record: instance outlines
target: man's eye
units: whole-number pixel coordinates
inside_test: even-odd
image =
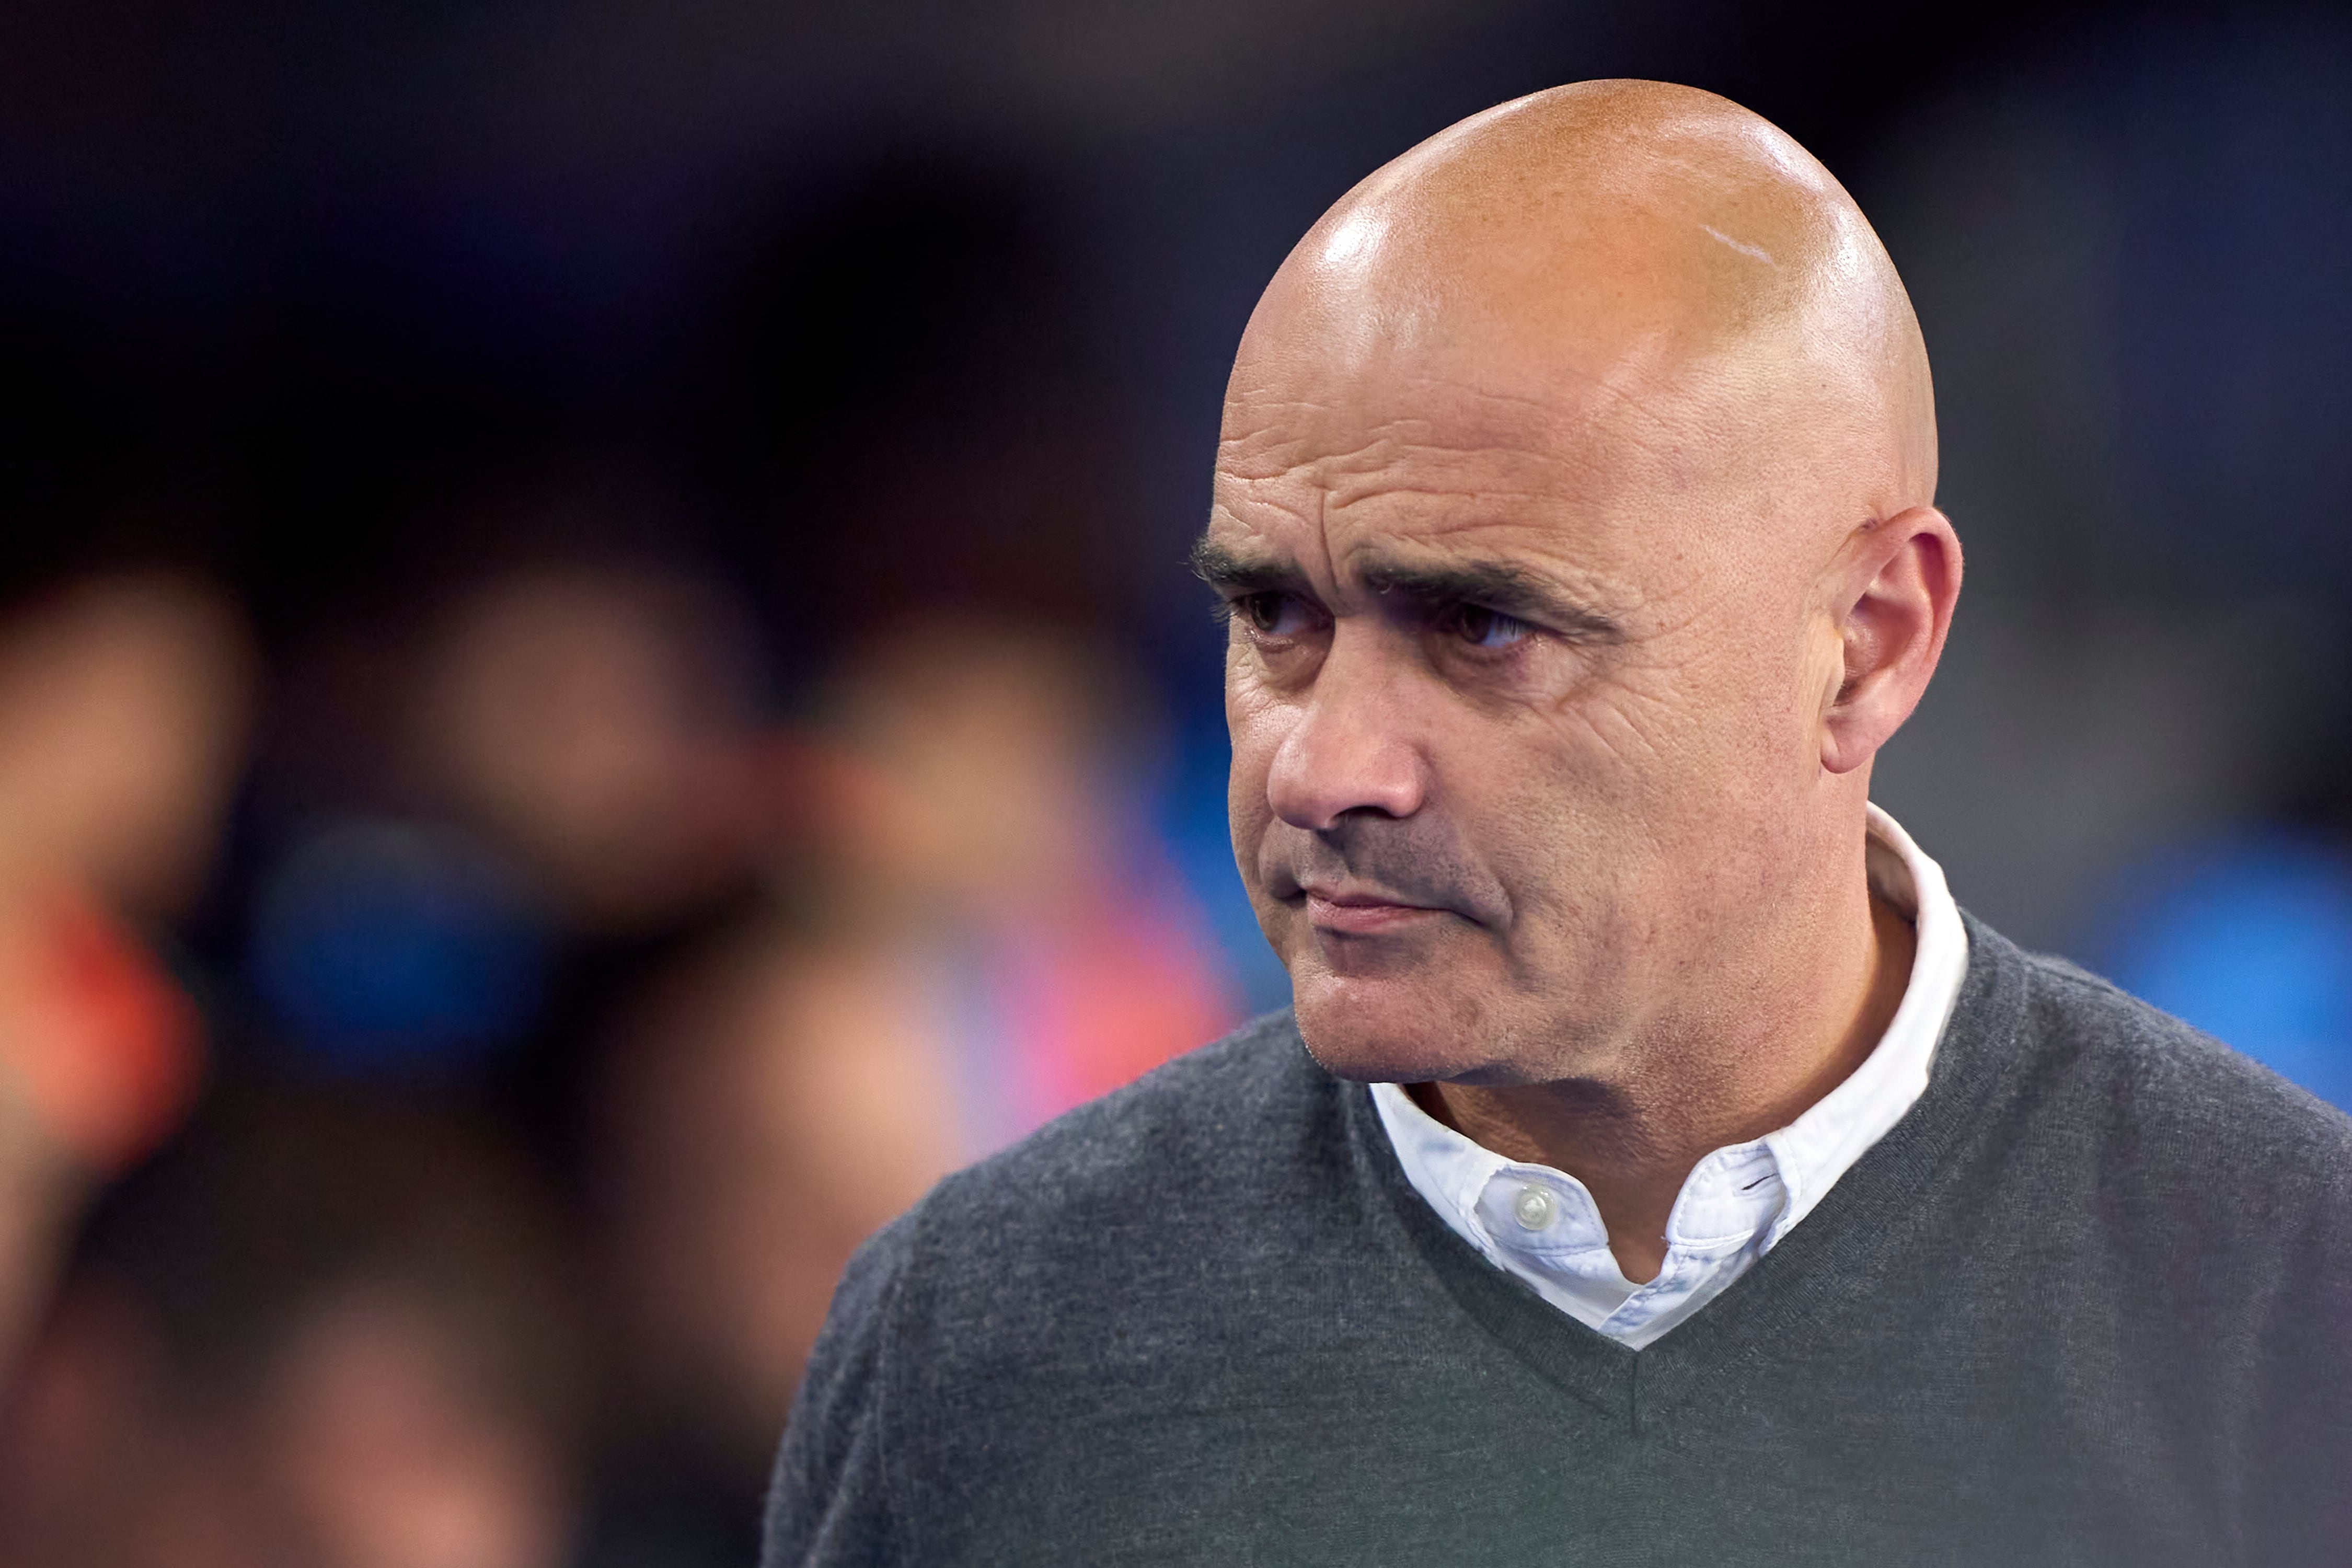
[[[1448,616],[1449,630],[1463,640],[1483,649],[1498,650],[1515,645],[1530,635],[1533,629],[1528,623],[1505,614],[1473,605],[1464,605],[1454,608]]]
[[[1284,593],[1267,592],[1244,595],[1235,601],[1235,607],[1252,628],[1261,635],[1278,637],[1295,636],[1307,630],[1310,623],[1310,615],[1306,605],[1295,595]]]

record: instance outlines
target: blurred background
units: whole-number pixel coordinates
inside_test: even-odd
[[[1969,548],[1969,590],[1937,685],[1881,763],[1878,793],[1993,924],[2109,973],[2338,1102],[2352,1106],[2352,25],[2334,11],[1992,1],[1901,18],[1844,0],[1361,0],[476,4],[13,0],[0,15],[0,1559],[17,1565],[664,1568],[751,1562],[765,1463],[837,1269],[859,1239],[947,1171],[1285,996],[1229,863],[1216,634],[1181,562],[1202,514],[1223,373],[1254,297],[1296,237],[1359,176],[1454,119],[1528,89],[1588,76],[1663,76],[1733,95],[1803,139],[1861,198],[1911,285],[1938,376],[1946,504]]]

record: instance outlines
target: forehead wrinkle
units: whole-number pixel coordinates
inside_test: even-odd
[[[1363,483],[1352,486],[1324,486],[1327,516],[1357,508],[1368,502],[1401,497],[1460,501],[1475,504],[1544,502],[1556,499],[1547,490],[1487,486],[1449,486],[1433,481],[1415,482],[1391,479],[1382,479],[1368,476]]]
[[[1374,515],[1391,506],[1402,508],[1415,533],[1441,534],[1483,524],[1537,529],[1565,542],[1577,535],[1590,541],[1615,515],[1632,516],[1613,501],[1626,487],[1620,454],[1567,449],[1548,442],[1535,447],[1460,446],[1399,442],[1326,459],[1316,465],[1312,481],[1324,497],[1326,517],[1331,520]],[[1670,462],[1644,443],[1636,449]]]
[[[1568,597],[1614,616],[1630,609],[1649,596],[1620,574],[1613,552],[1603,550],[1598,533],[1546,515],[1514,516],[1474,513],[1460,516],[1407,520],[1399,527],[1371,515],[1335,521],[1322,534],[1336,571],[1354,582],[1367,572],[1391,566],[1398,573],[1447,573],[1482,566],[1529,574],[1557,586]]]
[[[1220,514],[1231,517],[1235,525],[1254,532],[1263,526],[1244,513],[1274,513],[1303,525],[1313,526],[1319,522],[1325,507],[1321,487],[1316,480],[1312,465],[1295,464],[1260,475],[1239,475],[1220,471],[1213,483],[1211,510],[1213,520]]]
[[[1276,563],[1308,580],[1334,576],[1322,491],[1307,487],[1297,499],[1307,504],[1289,504],[1259,493],[1297,470],[1292,469],[1271,479],[1237,479],[1220,473],[1219,493],[1212,499],[1207,527],[1195,551],[1196,564],[1202,550],[1230,558],[1245,557],[1257,566]],[[1265,548],[1247,552],[1234,551],[1218,540],[1221,533],[1265,542]],[[1234,486],[1249,492],[1238,497],[1226,492]]]
[[[1538,466],[1581,486],[1602,469],[1622,470],[1629,456],[1665,469],[1679,482],[1689,475],[1694,450],[1715,452],[1722,447],[1711,385],[1654,385],[1657,367],[1636,353],[1600,372],[1553,358],[1532,371],[1537,387],[1524,391],[1494,383],[1500,366],[1492,358],[1475,367],[1485,374],[1475,381],[1441,372],[1388,374],[1389,366],[1362,365],[1325,400],[1284,399],[1245,407],[1230,405],[1220,469],[1267,471],[1276,451],[1295,468],[1315,465],[1341,506],[1367,492],[1335,479],[1395,467]],[[1484,483],[1467,489],[1499,495],[1509,488]],[[1284,415],[1304,409],[1312,416],[1294,423]],[[1235,461],[1244,454],[1257,455],[1258,462]],[[1237,431],[1243,414],[1255,416]]]
[[[1248,482],[1276,479],[1311,466],[1314,458],[1307,443],[1297,435],[1278,436],[1270,431],[1257,431],[1247,437],[1222,437],[1213,478]]]
[[[1522,444],[1456,444],[1412,437],[1442,436],[1444,426],[1473,422],[1423,413],[1370,419],[1342,450],[1328,450],[1307,433],[1259,426],[1223,442],[1229,456],[1220,463],[1211,523],[1255,539],[1302,531],[1277,548],[1298,552],[1335,583],[1352,575],[1346,563],[1366,548],[1404,546],[1432,560],[1461,559],[1479,548],[1464,536],[1499,529],[1510,532],[1509,553],[1612,610],[1683,595],[1682,572],[1653,549],[1642,548],[1638,563],[1648,586],[1612,583],[1602,592],[1593,572],[1595,558],[1618,559],[1626,550],[1616,523],[1638,521],[1615,501],[1627,482],[1617,451],[1570,446],[1544,426],[1559,420],[1561,409],[1538,396],[1501,394],[1490,397],[1452,380],[1423,378],[1422,384],[1480,405],[1513,408]],[[1341,417],[1341,404],[1286,398],[1273,407],[1311,411],[1327,426]],[[1671,445],[1618,441],[1671,462]],[[1246,444],[1256,460],[1244,464],[1229,455]]]
[[[1477,439],[1478,432],[1465,432],[1456,439],[1427,419],[1392,420],[1359,446],[1320,456],[1312,466],[1318,484],[1331,495],[1333,508],[1343,508],[1364,497],[1401,491],[1462,495],[1536,497],[1543,492],[1533,483],[1513,483],[1521,476],[1540,476],[1575,468],[1570,459],[1549,449],[1549,443],[1520,444]]]
[[[1582,454],[1517,448],[1415,447],[1388,456],[1427,458],[1354,465],[1338,473],[1320,471],[1315,480],[1328,546],[1344,555],[1360,551],[1378,540],[1439,562],[1500,548],[1551,574],[1589,575],[1596,561],[1621,559],[1625,552],[1624,524],[1639,521],[1615,500],[1622,486],[1616,476],[1598,473]],[[1658,552],[1642,549],[1645,561]],[[1476,542],[1481,534],[1496,543]]]

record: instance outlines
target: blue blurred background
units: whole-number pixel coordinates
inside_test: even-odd
[[[0,1558],[28,1564],[272,1561],[521,1568],[747,1562],[764,1460],[840,1261],[934,1176],[1286,995],[1229,863],[1216,635],[1182,558],[1202,514],[1224,370],[1255,295],[1298,234],[1360,175],[1452,121],[1528,89],[1591,76],[1662,76],[1729,94],[1805,141],[1872,215],[1913,292],[1937,374],[1946,506],[1969,549],[1969,587],[1937,686],[1880,763],[1875,792],[1995,927],[2103,973],[2352,1108],[2352,23],[2330,8],[1989,3],[1896,18],[1851,1],[1340,0],[399,3],[372,7],[26,0],[0,16]]]

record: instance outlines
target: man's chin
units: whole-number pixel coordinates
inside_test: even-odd
[[[1365,1082],[1475,1081],[1495,1070],[1491,1040],[1480,1022],[1484,1008],[1462,997],[1454,986],[1431,986],[1405,980],[1366,981],[1316,973],[1294,977],[1294,1012],[1309,1056],[1335,1078]]]

